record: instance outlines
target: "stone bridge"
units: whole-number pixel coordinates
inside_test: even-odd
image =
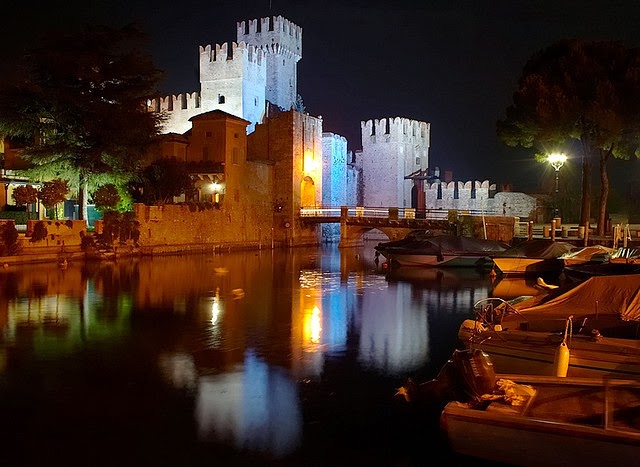
[[[435,234],[451,233],[455,234],[510,242],[514,236],[517,218],[497,216],[465,211],[445,210],[428,210],[417,213],[415,209],[405,208],[373,208],[340,206],[340,208],[305,208],[301,210],[301,221],[311,223],[340,222],[340,240],[339,247],[344,248],[362,245],[365,233],[371,230],[376,229],[384,233],[391,241],[403,238],[412,230],[430,230]]]

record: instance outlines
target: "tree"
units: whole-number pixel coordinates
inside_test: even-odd
[[[27,205],[27,219],[30,219],[30,205],[37,203],[38,197],[38,190],[30,185],[23,185],[15,188],[12,195],[15,203],[18,205]]]
[[[525,66],[511,105],[506,110],[506,118],[497,122],[497,135],[509,146],[535,147],[539,154],[547,154],[570,145],[572,141],[579,143],[582,171],[582,197],[580,223],[584,225],[590,222],[592,164],[598,159],[601,178],[600,212],[598,218],[598,233],[603,236],[604,232],[609,184],[607,168],[607,161],[611,156],[626,159],[637,155],[640,139],[640,50],[626,47],[620,42],[609,41],[565,40],[556,43],[534,55]]]
[[[69,184],[64,180],[56,179],[48,182],[44,182],[38,194],[38,197],[47,210],[55,208],[55,219],[58,219],[58,212],[57,205],[65,200],[69,192]]]
[[[143,48],[145,37],[137,28],[131,26],[120,29],[96,26],[70,35],[56,34],[45,39],[41,47],[34,49],[15,65],[13,78],[4,80],[0,90],[0,135],[26,138],[33,142],[24,149],[22,156],[36,166],[42,178],[63,177],[73,180],[79,199],[81,219],[86,219],[88,187],[92,177],[106,174],[133,177],[149,145],[160,130],[161,116],[156,112],[149,112],[146,106],[147,99],[155,95],[160,74]]]
[[[101,212],[104,212],[108,210],[115,210],[116,207],[121,200],[119,192],[114,184],[107,184],[99,187],[94,193],[92,197],[97,210]]]
[[[147,204],[167,203],[171,201],[174,196],[178,196],[190,192],[193,188],[193,182],[190,177],[186,167],[183,163],[174,158],[161,158],[144,169],[142,173],[142,200]]]

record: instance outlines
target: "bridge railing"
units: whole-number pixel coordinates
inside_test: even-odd
[[[439,209],[434,209],[418,210],[414,208],[394,207],[372,207],[350,206],[347,209],[347,217],[395,218],[400,219],[413,219],[446,220],[449,218],[449,210]],[[300,208],[300,217],[341,217],[341,207],[331,206],[314,206]],[[496,213],[477,210],[457,210],[457,215],[484,216],[496,215]]]

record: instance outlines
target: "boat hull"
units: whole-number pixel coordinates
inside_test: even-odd
[[[564,260],[556,258],[549,259],[516,257],[494,257],[493,262],[503,275],[524,275],[546,273],[560,273],[564,267]]]
[[[611,394],[611,390],[601,379],[599,384],[591,379],[582,384],[576,379],[546,385],[512,376],[519,384],[532,384],[536,391],[531,401],[520,407],[515,407],[492,401],[486,409],[471,408],[467,403],[451,402],[445,406],[440,419],[442,429],[446,432],[452,450],[460,454],[506,464],[524,466],[559,465],[635,465],[640,454],[640,433],[636,428],[617,421],[610,414],[621,405],[608,400],[618,398],[620,393]],[[626,406],[622,409],[637,410],[640,404],[636,388],[634,393],[623,395]],[[544,377],[531,377],[539,382]],[[548,381],[564,379],[554,378]]]
[[[481,349],[489,355],[497,371],[503,373],[532,374],[553,376],[557,373],[555,355],[563,339],[561,335],[554,333],[515,330],[511,331],[487,331],[477,334],[468,323],[463,323],[459,330],[458,337],[465,347]],[[640,377],[640,341],[636,339],[620,339],[600,337],[597,341],[589,336],[576,336],[566,341],[569,351],[569,365],[567,375],[578,377],[600,377],[604,376],[627,377]]]
[[[437,256],[438,255],[408,254],[404,254],[400,253],[384,255],[389,260],[396,263],[401,266],[440,267],[484,267],[491,268],[493,264],[492,259],[485,256],[447,255]]]

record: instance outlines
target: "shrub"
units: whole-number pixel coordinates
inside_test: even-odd
[[[0,219],[11,219],[15,220],[15,223],[18,224],[23,225],[27,223],[28,217],[27,212],[22,208],[21,210],[7,209],[12,207],[7,205],[4,211],[0,212]]]
[[[30,237],[30,242],[34,242],[42,240],[46,238],[48,233],[47,227],[43,221],[38,221],[34,226],[33,232],[31,238]]]
[[[105,184],[107,185],[100,186],[93,194],[92,198],[97,210],[101,212],[105,212],[109,210],[115,210],[121,200],[121,197],[115,185],[111,184]]]
[[[13,223],[5,223],[4,225],[0,225],[0,237],[2,241],[2,248],[0,248],[2,255],[15,255],[18,251],[18,246],[17,241],[19,237],[19,234]]]

